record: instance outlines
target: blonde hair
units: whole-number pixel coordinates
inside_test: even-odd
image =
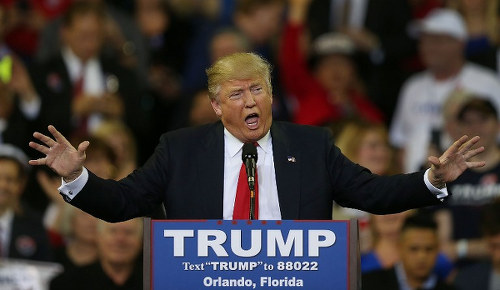
[[[235,53],[218,59],[211,67],[206,70],[208,81],[208,90],[210,99],[215,99],[220,91],[221,84],[227,81],[255,78],[260,78],[265,81],[269,94],[272,95],[271,76],[272,67],[267,60],[254,53]]]
[[[471,92],[461,89],[455,89],[449,94],[444,103],[442,109],[444,122],[447,123],[455,120],[459,110],[463,104],[464,104],[469,100],[473,98],[473,96]]]
[[[137,148],[136,141],[132,132],[129,127],[126,126],[122,121],[116,120],[108,120],[100,124],[93,133],[93,135],[103,140],[108,140],[109,136],[112,136],[116,134],[120,134],[125,137],[126,141],[126,150],[129,158],[134,161],[137,159]],[[120,158],[123,156],[116,156]],[[112,149],[115,151],[115,148]]]
[[[381,124],[370,123],[361,121],[353,121],[344,125],[338,135],[336,139],[336,145],[342,152],[346,157],[355,162],[358,162],[358,154],[360,150],[362,142],[366,135],[370,132],[375,132],[381,136],[387,141],[387,145],[389,148],[387,129]]]

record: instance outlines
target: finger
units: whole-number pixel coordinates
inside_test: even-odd
[[[480,137],[479,136],[475,136],[472,138],[460,147],[458,152],[459,154],[463,154],[470,150],[480,139]]]
[[[80,154],[84,154],[88,147],[89,147],[90,143],[89,141],[84,141],[80,143],[78,147],[78,151]]]
[[[34,149],[46,155],[49,153],[49,148],[40,144],[39,144],[35,142],[29,142],[29,146]]]
[[[484,161],[479,161],[475,162],[466,162],[466,163],[469,169],[470,168],[478,168],[482,167],[486,165],[486,162]]]
[[[44,158],[40,158],[35,160],[29,160],[29,162],[27,162],[31,165],[35,165],[33,166],[40,165],[45,165],[47,160],[44,156]]]
[[[69,144],[69,141],[56,129],[53,125],[49,125],[48,128],[49,132],[53,135],[55,139],[58,143],[62,143]]]
[[[458,152],[458,151],[467,141],[469,139],[467,135],[465,135],[463,136],[457,140],[451,145],[447,151],[451,149],[452,151],[450,152]]]
[[[468,136],[464,135],[453,143],[442,155],[441,158],[447,158],[452,155],[457,153],[462,145],[468,140]]]
[[[38,132],[34,132],[33,137],[34,137],[44,143],[49,147],[51,147],[55,145],[56,143],[53,139],[45,135]]]
[[[484,151],[485,148],[482,145],[481,147],[471,150],[468,151],[463,154],[463,158],[464,156],[465,160],[467,160],[472,157],[475,156],[480,153]]]
[[[439,158],[438,158],[434,156],[430,156],[429,158],[428,156],[428,161],[433,165],[438,168],[441,166],[441,162],[440,162]]]

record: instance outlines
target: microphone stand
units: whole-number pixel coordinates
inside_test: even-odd
[[[250,205],[249,218],[250,220],[254,220],[255,218],[255,190],[252,188],[250,188]]]

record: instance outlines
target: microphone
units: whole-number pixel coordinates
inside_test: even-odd
[[[244,143],[242,151],[242,160],[245,165],[247,175],[247,179],[250,191],[250,218],[251,220],[255,219],[255,174],[257,159],[257,149],[253,143]]]

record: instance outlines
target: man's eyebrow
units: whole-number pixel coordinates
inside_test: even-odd
[[[244,90],[242,87],[231,87],[233,88],[229,88],[227,92],[228,95],[230,95],[234,93],[241,92]]]

